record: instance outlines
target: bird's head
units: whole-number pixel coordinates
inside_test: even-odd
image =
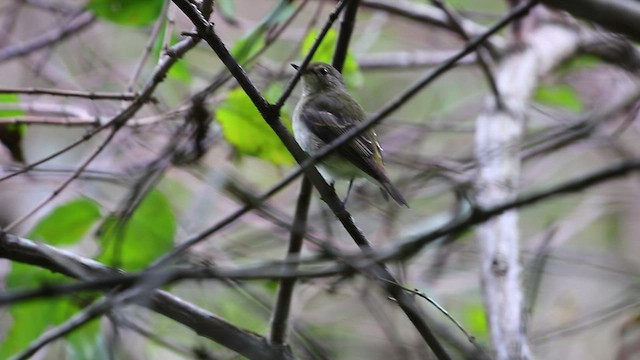
[[[341,74],[332,66],[328,64],[320,62],[310,63],[302,72],[303,88],[303,94],[309,94],[327,91],[340,90],[345,90],[345,85],[344,80]],[[299,65],[291,64],[298,71]]]

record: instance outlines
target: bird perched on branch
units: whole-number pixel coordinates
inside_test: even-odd
[[[304,151],[312,154],[366,120],[366,114],[358,102],[347,92],[343,78],[339,71],[329,64],[316,62],[302,70],[302,95],[293,113],[293,127],[294,137]],[[319,171],[330,184],[339,179],[351,180],[363,177],[380,186],[384,193],[392,197],[397,203],[408,207],[406,200],[389,179],[383,163],[382,150],[374,131],[369,129],[344,144],[318,164]],[[292,64],[295,70],[299,70],[298,65]]]

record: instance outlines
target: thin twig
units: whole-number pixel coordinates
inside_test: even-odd
[[[157,87],[173,64],[178,61],[179,57],[194,47],[200,41],[197,39],[189,38],[181,41],[172,48],[171,55],[164,56],[164,61],[155,68],[154,75],[131,104],[117,115],[110,119],[103,125],[92,130],[79,139],[67,146],[35,162],[29,164],[20,170],[4,176],[0,178],[0,182],[28,171],[64,153],[89,140],[98,133],[107,128],[113,126],[120,129],[130,118],[134,116],[137,112],[151,97]]]
[[[429,5],[411,1],[401,0],[362,0],[362,5],[369,8],[386,11],[387,13],[404,17],[422,23],[446,29],[450,29],[451,25],[446,16],[441,10]],[[472,36],[478,36],[488,30],[483,26],[464,18],[462,25],[466,32]],[[500,37],[496,37],[488,41],[490,47],[494,48],[496,47],[500,48],[504,46],[504,42]]]
[[[165,17],[171,2],[167,0],[165,0],[163,6],[159,15],[153,26],[150,34],[142,54],[140,57],[127,86],[127,91],[132,92],[137,81],[141,73],[143,67],[152,51],[157,38],[164,23]]]
[[[77,168],[71,176],[60,185],[46,198],[24,215],[13,221],[4,228],[4,231],[10,231],[21,224],[35,214],[54,199],[72,183],[76,179],[80,176],[80,175],[91,163],[107,146],[114,137],[117,131],[115,128],[114,128],[95,151]]]
[[[79,313],[73,316],[60,325],[47,331],[34,341],[24,350],[20,353],[12,358],[14,360],[25,360],[30,358],[39,350],[48,344],[70,333],[85,324],[109,311],[114,307],[126,302],[130,301],[136,297],[142,296],[146,297],[151,287],[144,283],[143,285],[113,296],[108,296],[89,306]]]
[[[62,41],[71,36],[78,33],[90,25],[95,22],[95,16],[87,11],[75,14],[69,22],[60,28],[47,33],[41,37],[25,42],[20,43],[12,46],[8,46],[0,49],[0,63],[14,58],[23,56],[47,47],[52,44]]]
[[[495,100],[497,108],[502,109],[505,107],[492,71],[492,62],[482,47],[476,50],[478,63],[484,73]],[[467,42],[471,40],[471,37],[464,28],[462,24],[463,19],[441,0],[430,0],[445,13],[454,31],[458,33]]]
[[[452,220],[447,224],[437,229],[418,236],[405,242],[396,244],[386,251],[378,251],[378,260],[384,261],[404,259],[419,251],[425,246],[442,237],[451,234],[456,234],[467,229],[471,226],[478,224],[509,210],[531,205],[543,200],[560,195],[581,191],[591,186],[640,170],[640,160],[632,160],[616,164],[545,189],[541,191],[517,197],[516,199],[484,208],[474,208],[471,213]]]
[[[50,89],[38,88],[0,88],[0,94],[15,94],[38,95],[46,95],[68,97],[86,98],[92,100],[134,100],[139,94],[131,92],[118,93],[100,92],[77,91],[71,90]]]
[[[640,159],[613,165],[534,193],[520,196],[513,200],[484,209],[475,209],[472,213],[460,216],[442,227],[403,241],[394,241],[392,245],[352,256],[343,257],[351,263],[349,267],[367,267],[373,262],[400,261],[411,257],[420,252],[423,247],[444,236],[458,233],[511,209],[527,207],[547,199],[580,191],[603,182],[618,178],[640,170]],[[345,268],[339,267],[290,272],[283,272],[282,269],[294,263],[298,264],[318,261],[314,259],[289,260],[239,269],[161,270],[157,275],[166,279],[183,278],[225,278],[241,280],[248,280],[321,277],[341,274]],[[53,247],[48,246],[49,251],[54,251],[66,259],[94,272],[101,268],[100,276],[111,275],[111,277],[93,280],[88,283],[62,284],[0,296],[0,305],[39,297],[54,296],[80,291],[103,289],[130,284],[136,281],[143,274],[132,274],[114,275],[115,271],[92,260],[61,252]],[[0,238],[0,257],[31,264],[68,275],[72,275],[52,262],[34,242],[5,233]]]
[[[276,302],[271,322],[271,328],[269,340],[273,343],[282,345],[286,343],[289,313],[296,279],[282,279],[278,289]],[[311,197],[313,188],[311,183],[304,177],[301,183],[301,187],[296,208],[296,212],[292,229],[290,234],[289,245],[287,252],[287,258],[297,258],[301,251],[303,243],[309,207],[311,202]],[[293,272],[298,268],[293,264],[289,266]]]
[[[475,337],[468,333],[466,330],[450,313],[434,300],[428,296],[423,292],[417,289],[410,289],[396,283],[392,285],[394,285],[401,288],[406,291],[414,294],[426,300],[432,305],[446,317],[464,334],[467,339],[476,349],[482,356],[483,359],[489,359],[488,355],[485,351],[478,343]]]
[[[302,76],[302,72],[306,67],[319,47],[322,41],[344,7],[351,1],[356,1],[354,0],[342,0],[336,7],[329,16],[323,27],[318,34],[311,47],[303,60],[299,65],[299,69],[288,83],[278,100],[272,105],[274,110],[279,112],[282,107],[291,94],[293,90]]]
[[[196,332],[201,336],[208,338],[248,358],[261,360],[284,359],[293,359],[291,353],[278,347],[268,344],[265,339],[251,332],[239,328],[227,322],[216,315],[187,302],[165,291],[159,290],[147,291],[149,298],[144,298],[139,304],[186,326]],[[116,271],[96,261],[67,252],[61,251],[46,245],[39,246],[34,242],[5,233],[0,235],[0,257],[27,263],[52,270],[73,277],[66,267],[60,267],[57,261],[51,261],[50,252],[55,252],[57,257],[64,260],[65,264],[72,264],[76,267],[83,268],[85,272],[97,277],[115,275]],[[151,274],[151,278],[160,278],[166,280],[161,274],[156,275]],[[48,252],[42,252],[42,247],[48,247]]]

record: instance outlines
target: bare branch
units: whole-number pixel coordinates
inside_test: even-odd
[[[195,306],[165,291],[156,290],[149,293],[150,297],[138,304],[147,307],[190,328],[201,336],[206,337],[249,358],[262,359],[293,359],[292,355],[286,351],[270,344],[263,338],[256,334],[240,329],[211,313]],[[115,270],[95,261],[45,245],[43,245],[5,233],[0,238],[0,257],[31,264],[67,275],[74,276],[66,268],[59,265],[59,261],[51,258],[49,254],[54,253],[57,258],[80,269],[84,272],[98,278],[118,274]],[[41,250],[46,247],[46,251]]]
[[[54,89],[32,88],[0,88],[0,94],[16,94],[39,95],[46,95],[68,97],[86,98],[92,100],[132,100],[139,96],[139,94],[127,92],[123,93],[93,92],[66,90]]]
[[[24,56],[44,48],[50,45],[64,40],[73,35],[78,33],[90,25],[95,21],[95,17],[89,12],[83,12],[73,15],[69,22],[60,28],[52,31],[40,37],[27,42],[5,47],[0,50],[0,63],[17,57]]]
[[[640,3],[634,0],[541,0],[542,3],[566,11],[579,18],[584,18],[597,23],[612,31],[624,34],[638,41],[640,38],[640,7]]]

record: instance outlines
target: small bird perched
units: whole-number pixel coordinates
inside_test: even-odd
[[[302,72],[302,95],[294,111],[293,118],[293,127],[294,137],[304,151],[312,154],[353,128],[366,119],[366,115],[362,107],[347,91],[341,74],[329,64],[317,62],[309,64]],[[367,130],[343,145],[325,159],[318,165],[318,169],[324,178],[331,183],[337,179],[343,179],[352,180],[357,177],[363,177],[380,186],[382,190],[390,195],[397,203],[408,207],[407,203],[396,187],[392,184],[387,175],[382,158],[382,149],[373,130]],[[299,66],[291,64],[298,71]]]

